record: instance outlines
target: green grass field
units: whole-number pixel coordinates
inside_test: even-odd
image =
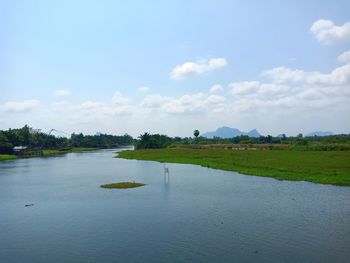
[[[127,159],[150,160],[172,163],[195,164],[207,167],[231,171],[236,171],[244,174],[271,177],[281,180],[285,180],[308,181],[317,183],[350,186],[350,151],[303,151],[281,150],[268,150],[254,151],[248,150],[244,151],[225,149],[199,149],[177,148],[169,148],[165,149],[152,149],[131,151],[131,150],[120,152],[117,157]]]
[[[14,155],[3,154],[0,154],[0,161],[8,160],[15,159],[18,157]]]

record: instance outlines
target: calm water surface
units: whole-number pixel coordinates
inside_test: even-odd
[[[170,179],[164,178],[162,164],[156,162],[127,160],[113,158],[115,150],[103,150],[86,153],[73,153],[57,157],[15,160],[0,163],[0,262],[152,262],[339,262],[350,262],[350,187],[339,187],[300,182],[279,181],[269,178],[248,176],[190,165],[170,164]],[[145,187],[123,190],[101,189],[99,185],[113,182],[133,180],[146,183]],[[33,203],[31,207],[24,206]]]

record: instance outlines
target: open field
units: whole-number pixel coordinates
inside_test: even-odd
[[[173,163],[195,164],[207,167],[231,171],[236,171],[244,174],[271,177],[282,180],[308,181],[317,183],[350,186],[350,151],[303,151],[281,150],[267,150],[263,151],[245,150],[244,151],[228,149],[201,149],[179,148],[167,148],[163,149],[131,150],[120,152],[117,157],[121,158],[143,160],[150,160]]]

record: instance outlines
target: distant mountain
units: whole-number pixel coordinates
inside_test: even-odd
[[[202,136],[204,137],[211,138],[215,137],[226,138],[230,138],[243,135],[247,135],[250,137],[258,137],[262,135],[255,129],[252,130],[248,132],[243,132],[235,128],[232,128],[224,126],[225,127],[218,128],[216,131],[203,133]]]
[[[318,137],[327,136],[334,135],[334,133],[330,131],[317,131],[309,133],[308,133],[303,136],[307,137],[320,136]]]
[[[259,137],[262,135],[255,129],[254,129],[250,131],[245,134],[246,135],[248,135],[250,137]]]

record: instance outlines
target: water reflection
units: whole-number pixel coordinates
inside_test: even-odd
[[[163,177],[164,181],[164,189],[168,192],[170,189],[170,174],[168,173],[164,173],[164,179]]]

